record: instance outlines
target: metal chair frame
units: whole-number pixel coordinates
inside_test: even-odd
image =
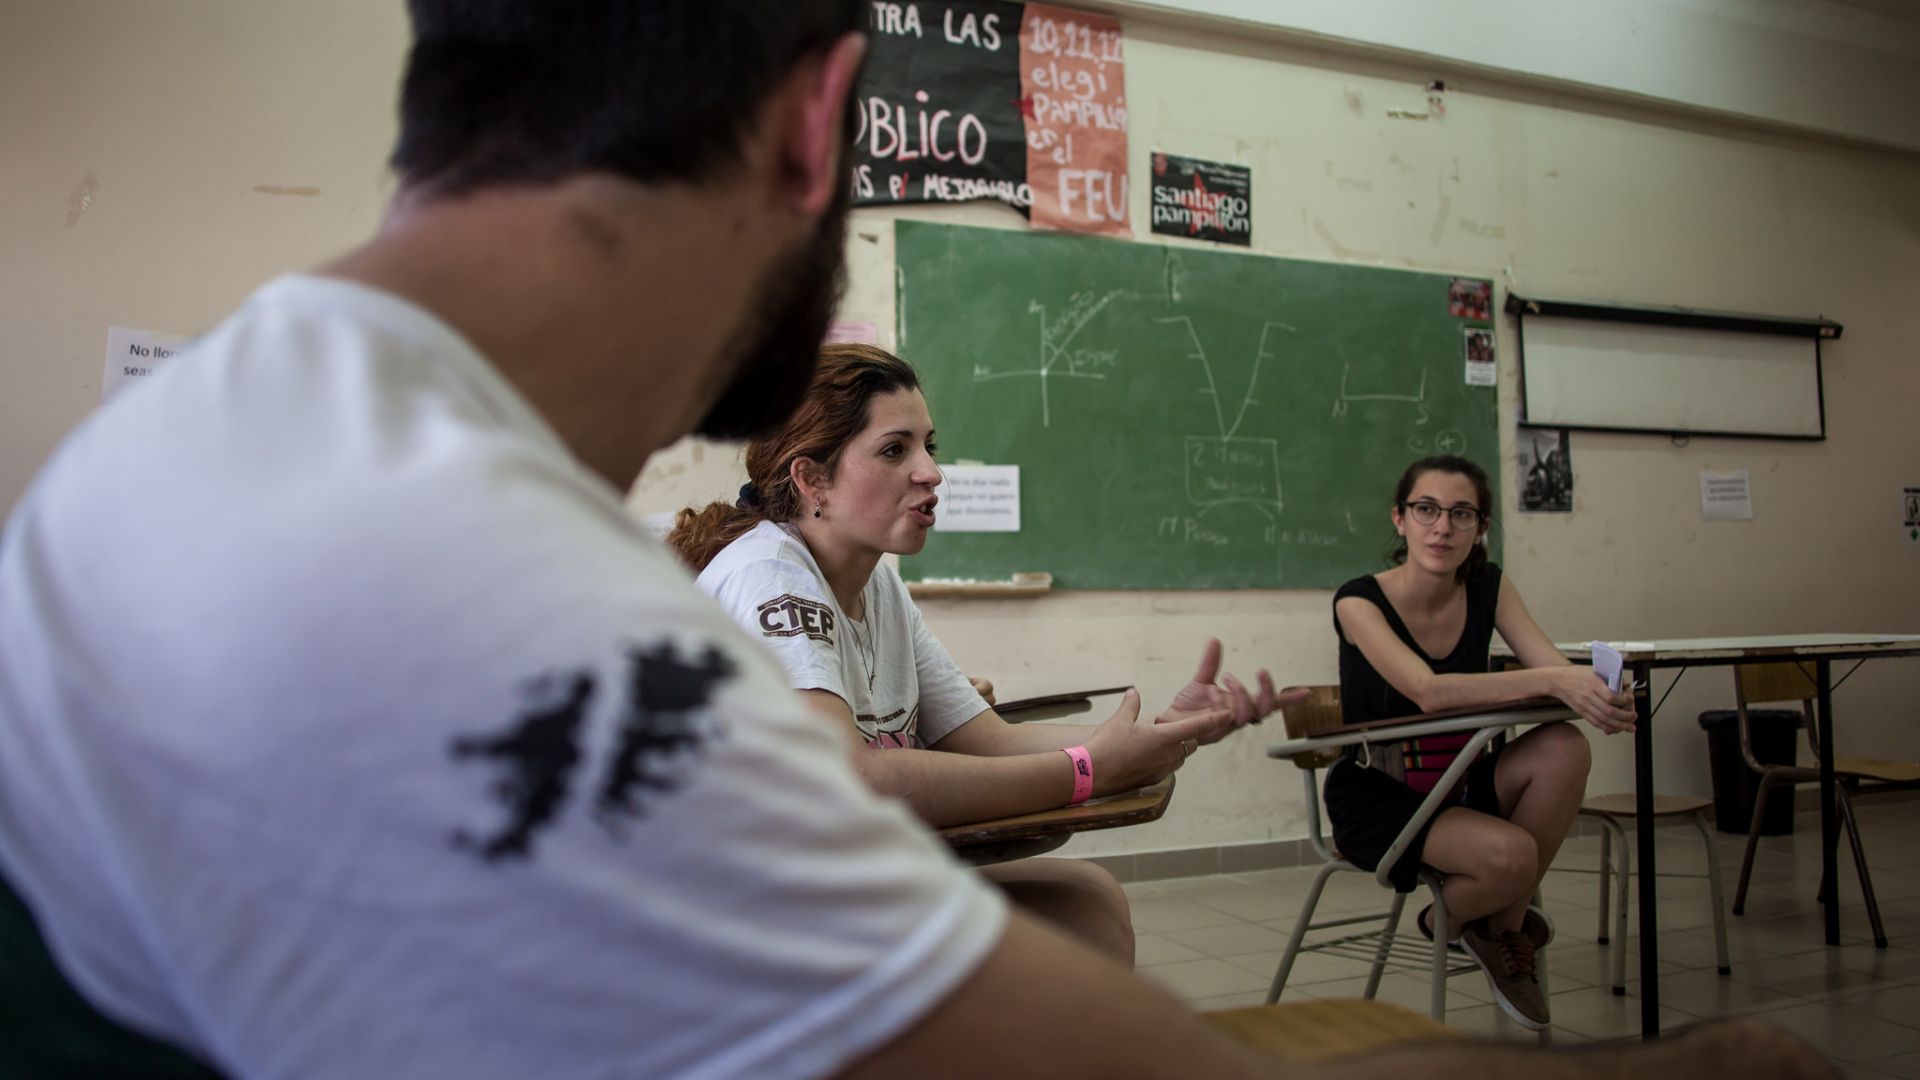
[[[1299,955],[1310,952],[1345,957],[1371,965],[1363,996],[1371,1001],[1387,968],[1428,972],[1431,984],[1430,1017],[1441,1022],[1446,1016],[1446,980],[1452,976],[1480,970],[1472,962],[1450,963],[1447,943],[1452,936],[1451,918],[1441,894],[1442,875],[1423,864],[1416,873],[1417,882],[1426,888],[1433,905],[1433,942],[1398,933],[1408,893],[1397,890],[1389,874],[1428,821],[1442,809],[1447,794],[1488,743],[1519,723],[1538,719],[1522,714],[1488,714],[1491,723],[1475,730],[1381,859],[1376,870],[1369,872],[1334,852],[1326,842],[1316,773],[1340,757],[1334,743],[1313,738],[1339,726],[1338,687],[1315,687],[1315,698],[1306,707],[1286,710],[1287,733],[1294,739],[1269,749],[1269,756],[1289,758],[1301,770],[1311,843],[1322,860],[1270,986],[1266,1002],[1277,1003]],[[1313,916],[1329,879],[1339,872],[1369,874],[1394,897],[1388,910],[1315,922]],[[1391,745],[1431,733],[1412,723],[1407,730],[1393,732],[1380,741]],[[1377,924],[1375,927],[1307,944],[1308,933]],[[1542,952],[1536,976],[1544,994],[1548,986],[1545,956]],[[1533,905],[1540,907],[1540,895],[1536,892]]]
[[[1635,817],[1581,808],[1578,815],[1598,820],[1602,826],[1599,870],[1568,869],[1573,873],[1596,873],[1599,879],[1597,943],[1610,946],[1611,991],[1618,997],[1625,994],[1629,896],[1632,874],[1632,845],[1619,817]],[[1708,870],[1705,874],[1657,872],[1656,877],[1708,879],[1719,973],[1724,976],[1731,973],[1725,922],[1725,906],[1721,873],[1715,841],[1702,812],[1668,815],[1689,817],[1706,847]],[[1618,896],[1610,906],[1610,891]],[[1610,910],[1613,924],[1610,932]]]
[[[1773,788],[1819,782],[1819,734],[1817,713],[1813,706],[1817,683],[1797,662],[1775,662],[1739,665],[1734,668],[1736,710],[1741,753],[1747,767],[1761,776],[1732,908],[1733,915],[1742,915],[1768,797]],[[1920,788],[1920,780],[1887,780],[1859,771],[1862,766],[1907,764],[1835,758],[1835,801],[1848,839],[1876,947],[1884,950],[1888,944],[1852,804],[1854,797]],[[1751,745],[1749,709],[1752,704],[1797,702],[1805,719],[1804,726],[1814,765],[1810,766],[1763,764],[1756,759]],[[1817,898],[1824,903],[1837,885],[1823,876]]]

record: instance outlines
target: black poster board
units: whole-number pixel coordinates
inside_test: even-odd
[[[1020,30],[1025,5],[999,0],[920,0],[910,3],[870,4],[869,27],[870,52],[856,95],[857,118],[851,178],[855,206],[996,198],[1025,212],[1034,201],[1026,177],[1027,152],[1019,76]]]
[[[1251,176],[1249,167],[1155,152],[1152,158],[1151,194],[1151,230],[1155,233],[1249,246],[1251,241]]]

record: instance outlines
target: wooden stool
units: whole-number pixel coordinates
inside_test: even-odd
[[[1635,797],[1631,792],[1593,797],[1582,803],[1578,813],[1602,823],[1600,868],[1598,943],[1611,945],[1612,990],[1615,995],[1625,995],[1627,916],[1632,849],[1623,821],[1635,821]],[[1714,839],[1705,822],[1704,811],[1714,805],[1710,799],[1688,796],[1654,795],[1653,815],[1655,819],[1685,816],[1693,822],[1705,845],[1716,942],[1719,974],[1730,974],[1720,871]],[[1609,928],[1609,874],[1617,874],[1617,901],[1611,935]],[[1656,876],[1698,878],[1698,874],[1661,874]]]
[[[1304,1062],[1333,1058],[1404,1044],[1461,1038],[1442,1023],[1400,1006],[1376,1001],[1355,999],[1314,1001],[1249,1007],[1202,1014],[1202,1018],[1222,1034],[1265,1055],[1282,1060]]]

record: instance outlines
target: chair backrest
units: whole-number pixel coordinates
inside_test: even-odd
[[[1802,664],[1788,661],[1735,665],[1734,672],[1736,708],[1742,756],[1753,771],[1763,771],[1765,767],[1756,759],[1751,746],[1749,709],[1761,704],[1796,702],[1802,713],[1809,742],[1817,758],[1818,742],[1812,703],[1818,689],[1813,676]]]
[[[1340,728],[1344,724],[1338,685],[1310,686],[1311,696],[1307,701],[1283,709],[1285,730],[1290,738],[1307,738]],[[1325,767],[1339,758],[1341,752],[1337,748],[1297,753],[1290,758],[1297,767],[1310,770]]]

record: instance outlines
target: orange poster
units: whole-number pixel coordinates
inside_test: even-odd
[[[1127,164],[1127,115],[1121,25],[1116,19],[1030,2],[1025,9],[1020,32],[1021,102],[1027,141],[1027,179],[1033,195],[1031,222],[1036,227],[1131,237]]]

